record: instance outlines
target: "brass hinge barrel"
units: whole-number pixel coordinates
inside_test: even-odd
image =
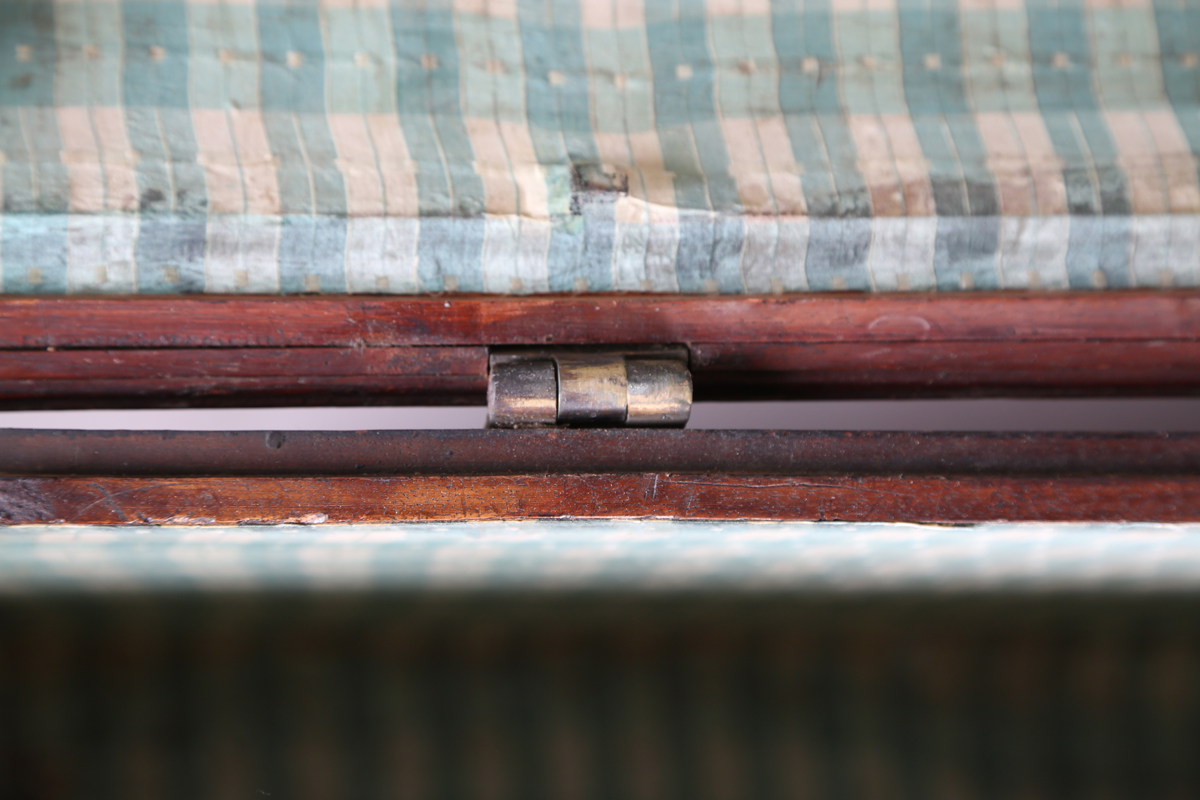
[[[683,427],[689,418],[692,399],[692,387],[686,349],[677,347],[598,351],[495,351],[489,357],[488,400],[488,427],[513,428],[554,426],[623,427]]]

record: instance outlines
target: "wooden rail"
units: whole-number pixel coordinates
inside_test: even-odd
[[[21,408],[211,405],[401,404],[484,403],[488,345],[687,344],[691,350],[696,399],[1189,394],[1200,392],[1200,291],[1079,293],[983,293],[940,295],[805,295],[770,297],[645,296],[239,297],[0,298],[0,407]]]
[[[369,433],[226,433],[0,432],[0,516],[0,524],[157,524],[376,523],[393,521],[576,518],[632,518],[890,521],[964,523],[1004,520],[1077,521],[1200,521],[1200,434],[863,434],[732,431],[564,431],[550,430]]]

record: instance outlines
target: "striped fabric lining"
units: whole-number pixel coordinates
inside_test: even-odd
[[[0,291],[7,293],[351,293],[635,291],[701,293],[1164,287],[1200,285],[1200,0],[324,0],[320,3],[277,0],[0,0]]]
[[[438,524],[194,527],[15,526],[0,538],[0,596],[58,592],[274,590],[519,591],[542,593],[625,591],[645,593],[722,591],[731,593],[808,592],[836,595],[870,592],[1007,593],[1079,592],[1148,593],[1195,591],[1200,585],[1200,525],[1138,524],[989,524],[965,528],[892,523],[720,523],[649,520],[625,521],[578,521],[574,520]]]
[[[367,593],[361,595],[49,597],[33,603],[0,597],[0,703],[0,795],[17,798],[374,798],[491,800],[601,798],[791,799],[796,798],[1188,798],[1200,791],[1195,754],[1200,737],[1200,635],[1196,599],[1008,603],[887,597],[845,603],[782,596],[752,604],[726,596],[676,601],[591,596],[532,602],[494,597],[419,598]]]

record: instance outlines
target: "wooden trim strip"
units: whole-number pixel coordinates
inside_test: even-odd
[[[1200,476],[1101,476],[1058,478],[995,476],[801,476],[683,475],[657,474],[272,478],[251,477],[163,478],[82,477],[0,479],[0,524],[199,525],[361,523],[404,521],[457,521],[571,518],[665,518],[691,520],[897,521],[958,524],[1006,520],[1057,521],[1200,521]]]
[[[1145,341],[1082,341],[1064,342],[1015,340],[990,342],[899,342],[877,343],[845,342],[806,344],[696,343],[691,349],[696,398],[704,400],[769,399],[818,399],[981,396],[1191,395],[1200,392],[1200,341],[1157,340]]]
[[[201,476],[347,476],[683,473],[799,475],[1022,475],[1026,476],[1153,475],[1200,475],[1200,434],[939,433],[571,429],[520,431],[484,430],[336,432],[144,432],[0,430],[0,476],[56,476],[191,477]]]
[[[487,349],[475,346],[427,347],[323,348],[313,347],[249,348],[193,348],[26,350],[0,352],[0,408],[130,407],[183,405],[228,406],[280,405],[451,404],[485,404],[487,375]]]
[[[0,351],[0,408],[69,408],[173,406],[428,405],[454,404],[483,405],[486,401],[486,350],[480,347],[298,348],[245,348],[118,350]],[[1135,342],[892,343],[888,344],[835,343],[816,345],[693,344],[694,397],[697,401],[734,400],[948,397],[965,396],[1182,396],[1200,393],[1200,342],[1155,341]]]
[[[303,347],[256,348],[171,348],[79,350],[75,349],[52,352],[29,350],[7,351],[0,358],[0,381],[31,380],[139,380],[151,374],[163,379],[204,380],[219,376],[246,379],[301,376],[312,378],[396,377],[409,378],[440,376],[486,377],[487,349],[479,346],[441,346],[437,347],[383,347],[361,348]]]
[[[0,524],[232,524],[572,518],[633,518],[893,521],[964,523],[1004,520],[1083,521],[1200,521],[1200,435],[797,433],[750,431],[690,431],[550,430],[359,433],[205,433],[0,431],[0,480]]]
[[[1042,293],[858,294],[790,295],[781,297],[621,295],[572,296],[272,297],[0,297],[0,349],[82,348],[315,347],[687,343],[945,342],[950,341],[1097,341],[1200,340],[1200,290]]]
[[[696,400],[958,396],[1125,395],[1184,395],[1200,393],[1200,291],[1045,294],[875,295],[803,295],[776,297],[612,296],[494,297],[264,297],[0,298],[0,408],[133,407],[163,405],[484,404],[487,345],[684,344],[690,348]]]

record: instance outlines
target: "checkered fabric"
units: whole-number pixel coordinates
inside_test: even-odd
[[[1071,289],[1200,285],[1200,0],[321,0],[0,0],[0,291],[7,293],[350,293],[628,291],[749,293],[842,290]]]

